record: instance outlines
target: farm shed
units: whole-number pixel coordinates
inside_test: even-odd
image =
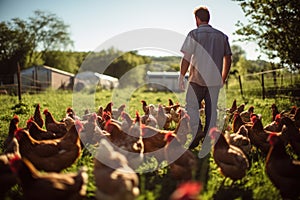
[[[146,75],[146,81],[148,84],[148,89],[158,91],[167,91],[165,90],[174,91],[179,91],[178,84],[178,78],[180,74],[180,72],[152,72],[148,71]],[[185,78],[187,81],[188,77],[188,74],[186,74]]]
[[[89,71],[85,71],[77,74],[75,78],[75,89],[78,90],[82,90],[80,89],[86,86],[94,86],[95,84],[95,83],[101,87],[103,89],[113,89],[119,86],[119,81],[117,78],[103,74],[102,74],[95,72]]]
[[[22,89],[23,91],[26,90],[30,89],[39,90],[43,90],[47,88],[57,89],[61,89],[69,88],[73,86],[74,74],[64,71],[46,66],[33,66],[33,67],[23,70],[20,73]],[[14,82],[17,83],[17,75],[15,75]]]

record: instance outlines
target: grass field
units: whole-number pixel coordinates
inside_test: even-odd
[[[33,115],[36,104],[40,103],[42,109],[48,108],[53,114],[56,119],[62,119],[65,115],[66,108],[77,103],[77,109],[81,105],[82,109],[77,112],[82,113],[87,109],[85,101],[92,99],[95,105],[89,104],[88,109],[92,112],[96,111],[99,105],[105,106],[110,101],[116,102],[115,107],[122,103],[126,103],[126,111],[133,116],[136,110],[142,113],[142,107],[140,101],[143,99],[152,104],[167,104],[169,97],[184,106],[184,93],[179,93],[157,92],[158,93],[147,92],[141,89],[114,94],[109,91],[98,91],[94,93],[77,94],[73,96],[73,92],[61,91],[48,91],[38,94],[31,95],[27,94],[23,94],[22,99],[22,103],[18,103],[18,98],[14,96],[0,95],[0,101],[1,105],[0,110],[0,143],[2,151],[3,142],[7,136],[9,123],[14,114],[18,115],[20,119],[19,127],[24,127],[28,118]],[[271,199],[273,200],[280,199],[279,193],[269,180],[264,170],[265,165],[264,158],[254,151],[251,157],[251,167],[246,176],[241,180],[234,183],[229,179],[225,180],[224,184],[222,184],[224,177],[220,174],[214,161],[210,156],[209,160],[209,173],[207,185],[202,191],[200,195],[201,199]],[[145,199],[152,200],[157,199],[166,200],[175,188],[177,183],[169,177],[167,168],[163,168],[156,171],[143,174],[139,174],[141,195],[136,199],[140,200]],[[300,106],[295,102],[291,102],[290,99],[268,99],[264,100],[251,98],[243,99],[239,96],[239,91],[232,91],[229,93],[223,90],[221,99],[225,102],[227,107],[231,106],[233,100],[236,99],[238,104],[246,102],[246,110],[251,104],[255,107],[254,112],[262,114],[262,121],[264,125],[271,121],[271,111],[270,107],[272,103],[276,103],[280,110],[288,110],[293,105]],[[87,199],[94,199],[95,186],[92,174],[93,166],[93,157],[84,149],[80,158],[70,167],[64,170],[64,172],[71,171],[75,171],[83,165],[87,166],[89,170],[89,179]],[[21,199],[21,191],[19,186],[14,186],[7,196],[7,199]],[[144,167],[155,167],[155,162],[149,161],[149,165]],[[196,180],[203,180],[202,175],[197,175]],[[197,154],[198,148],[193,152]]]

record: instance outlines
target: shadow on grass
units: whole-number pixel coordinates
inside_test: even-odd
[[[216,200],[230,200],[237,199],[248,200],[252,200],[253,198],[253,194],[252,190],[247,189],[243,188],[240,188],[236,186],[220,186],[220,187],[216,193],[214,194],[213,199]]]

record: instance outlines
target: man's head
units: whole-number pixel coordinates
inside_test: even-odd
[[[210,19],[210,14],[208,8],[204,6],[199,6],[201,7],[197,7],[194,11],[195,16],[197,25],[198,26],[203,23],[208,23]]]

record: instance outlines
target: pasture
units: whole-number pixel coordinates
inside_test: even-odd
[[[229,178],[224,181],[224,177],[220,174],[212,157],[207,157],[209,160],[209,172],[206,187],[201,191],[200,198],[205,199],[268,199],[272,200],[281,199],[278,191],[272,184],[265,172],[265,159],[254,148],[251,158],[251,167],[244,178],[233,183]],[[79,96],[67,91],[53,91],[49,90],[39,94],[23,94],[21,104],[16,96],[0,95],[0,148],[2,152],[2,145],[7,135],[9,123],[12,117],[16,114],[20,117],[19,127],[25,127],[27,119],[34,114],[35,107],[39,102],[42,110],[48,108],[52,113],[56,119],[62,119],[65,115],[66,108],[72,106],[74,102],[81,102],[82,109],[76,112],[83,113],[86,108],[84,103]],[[131,92],[129,97],[122,98],[122,92],[113,97],[111,91],[98,91],[94,94],[88,92],[84,94],[85,98],[91,98],[95,100],[95,108],[88,108],[90,112],[95,112],[99,105],[105,106],[109,101],[118,101],[115,106],[119,103],[126,103],[126,112],[133,116],[136,111],[143,114],[141,100],[144,100],[155,105],[160,104],[168,105],[168,98],[184,106],[184,93],[156,92],[150,92],[139,89]],[[175,189],[177,183],[170,178],[167,167],[148,173],[139,174],[140,186],[140,194],[136,199],[158,200],[156,199],[166,200]],[[262,115],[262,121],[264,125],[271,122],[271,104],[275,102],[280,110],[289,110],[292,105],[300,106],[288,99],[267,99],[263,100],[256,98],[249,98],[245,99],[241,98],[238,91],[232,91],[228,92],[224,91],[221,98],[226,102],[226,107],[230,107],[235,98],[238,104],[246,103],[245,110],[251,105],[255,106],[254,112]],[[94,199],[96,189],[92,174],[93,168],[93,158],[88,151],[83,150],[79,159],[73,165],[62,172],[77,171],[80,167],[84,165],[88,167],[89,179],[87,190],[87,199]],[[7,195],[7,199],[21,199],[22,193],[20,187],[16,184]],[[140,167],[151,168],[157,168],[155,161],[149,160],[148,165]],[[201,173],[194,178],[198,181],[206,180]],[[193,150],[193,154],[197,155],[200,148]]]

